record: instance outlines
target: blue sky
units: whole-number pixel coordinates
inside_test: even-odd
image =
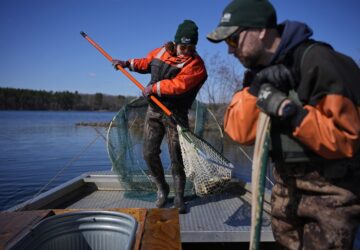
[[[193,19],[199,25],[199,36],[198,51],[200,55],[219,53],[228,58],[226,44],[212,44],[206,40],[206,34],[213,30],[219,22],[222,11],[230,0],[184,0],[180,1],[158,0],[19,0],[0,0],[0,86],[53,91],[77,91],[81,93],[94,93],[98,92],[115,95],[139,95],[141,91],[120,73],[115,71],[109,62],[86,41],[78,32],[84,31],[99,44],[114,58],[124,59],[144,57],[149,51],[173,39],[178,25],[185,19]],[[328,42],[337,50],[346,54],[358,61],[360,60],[360,0],[272,0],[277,12],[279,22],[289,19],[306,22],[314,31],[314,38]],[[147,75],[133,74],[137,79],[145,85],[149,79]]]

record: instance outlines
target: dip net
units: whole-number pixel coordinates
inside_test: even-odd
[[[194,133],[186,129],[184,129],[178,126],[179,137],[183,161],[186,175],[194,184],[195,193],[199,196],[204,196],[221,192],[228,182],[231,180],[231,176],[233,165],[208,143]]]
[[[231,174],[233,166],[227,159],[222,156],[223,144],[223,133],[213,113],[201,102],[195,101],[189,113],[189,129],[185,129],[178,126],[179,136],[185,171],[187,178],[185,190],[187,194],[194,193],[199,196],[204,196],[216,193],[221,192],[231,178]],[[122,189],[131,191],[140,190],[156,191],[155,185],[151,182],[149,172],[143,157],[143,131],[145,116],[148,104],[145,98],[141,97],[133,100],[124,106],[114,117],[109,126],[107,136],[107,149],[112,165],[112,169],[118,176]],[[161,146],[161,158],[163,165],[166,180],[173,188],[172,181],[170,159],[167,146],[166,135]]]

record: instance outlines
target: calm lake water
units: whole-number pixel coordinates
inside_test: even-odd
[[[6,209],[18,203],[33,197],[41,189],[60,171],[64,169],[61,175],[56,178],[44,191],[63,183],[85,172],[107,170],[111,170],[111,163],[108,156],[104,139],[97,133],[93,127],[76,126],[75,124],[79,122],[95,122],[99,121],[103,122],[110,121],[115,114],[112,112],[63,112],[23,111],[0,111],[0,206],[0,210]]]
[[[106,142],[92,126],[75,126],[80,122],[110,122],[114,116],[116,112],[62,112],[40,111],[0,111],[0,210],[4,210],[33,197],[41,190],[46,191],[86,172],[111,170],[111,163],[106,148]],[[244,167],[240,167],[233,173],[240,178],[250,178],[250,161],[244,157],[237,147],[228,144],[225,145],[228,159],[232,162]],[[162,158],[165,167],[170,165],[168,161],[167,149],[163,149]],[[105,135],[105,128],[100,128],[101,132]],[[49,186],[48,184],[56,176]]]

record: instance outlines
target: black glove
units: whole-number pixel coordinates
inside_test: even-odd
[[[291,72],[287,67],[282,64],[276,64],[278,65],[273,65],[266,68],[258,72],[255,77],[250,87],[250,91],[253,95],[257,96],[259,90],[261,85],[264,83],[269,83],[271,84],[281,91],[287,94],[289,90],[294,88],[295,87],[295,83],[294,78]]]
[[[278,90],[270,84],[264,83],[260,88],[257,103],[257,107],[267,114],[272,116],[279,117],[281,120],[286,121],[290,128],[293,130],[300,125],[303,120],[308,113],[308,111],[295,103],[289,99],[287,97],[284,93]],[[281,107],[281,112],[278,111]]]
[[[268,83],[265,83],[261,85],[258,96],[257,102],[256,104],[258,108],[269,115],[275,116],[279,116],[278,113],[279,109],[281,105],[287,98],[287,96],[282,92],[276,89],[275,87]]]
[[[130,65],[131,64],[127,61],[125,61],[114,59],[113,58],[112,63],[113,67],[117,70],[118,70],[117,65],[119,65],[123,68],[128,68]]]
[[[143,89],[142,94],[145,98],[146,97],[151,96],[149,95],[153,94],[152,89],[152,84],[147,86]]]

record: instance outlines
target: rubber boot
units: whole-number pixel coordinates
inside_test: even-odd
[[[155,184],[157,188],[157,196],[156,205],[158,208],[162,208],[166,204],[170,189],[164,178],[152,178],[152,179]]]
[[[184,202],[184,191],[186,179],[181,179],[177,177],[175,177],[174,180],[175,194],[174,203],[174,207],[177,208],[178,208],[180,214],[184,214],[187,212],[185,203]]]

